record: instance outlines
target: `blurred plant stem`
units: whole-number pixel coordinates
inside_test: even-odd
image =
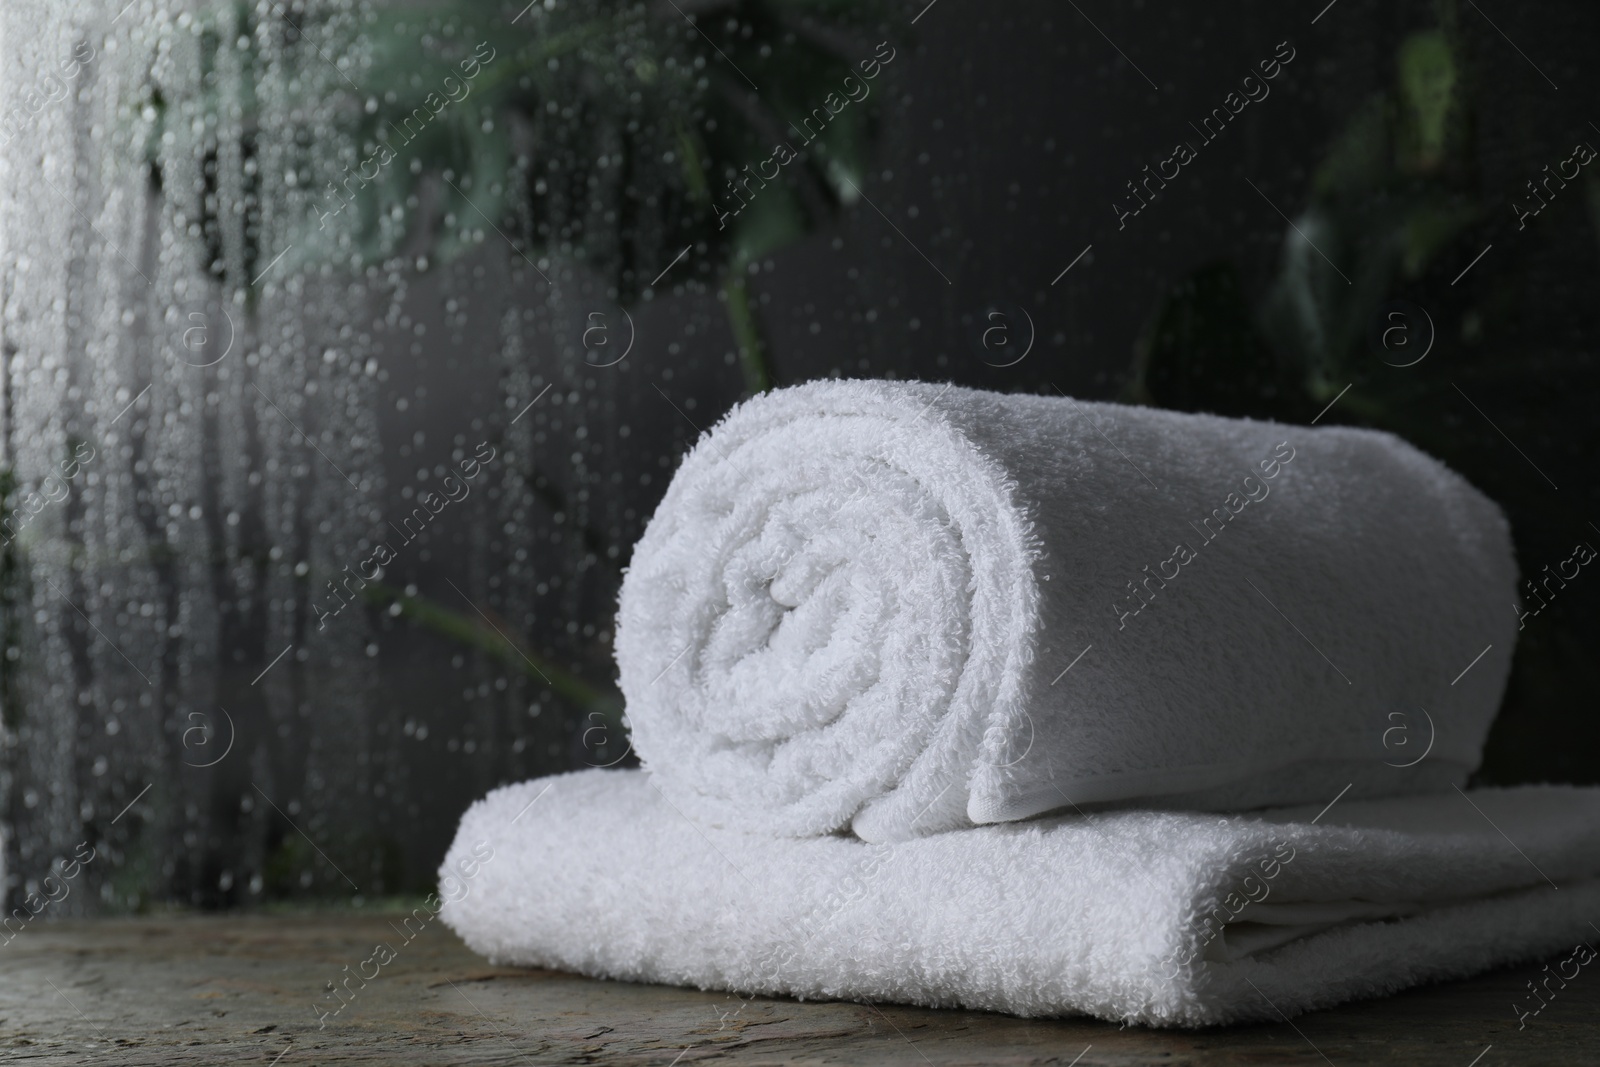
[[[753,394],[764,392],[772,387],[772,377],[767,359],[767,348],[760,325],[756,304],[749,284],[746,258],[741,254],[735,257],[724,277],[723,290],[726,295],[727,316],[736,342],[747,390]]]
[[[546,684],[553,692],[585,710],[612,711],[619,703],[617,696],[597,689],[575,675],[536,655],[507,634],[507,630],[488,619],[479,620],[445,607],[426,597],[410,594],[380,582],[368,582],[361,593],[371,605],[383,608],[396,604],[400,606],[400,615],[439,635],[472,647],[498,658]]]
[[[772,380],[767,351],[748,277],[751,258],[744,248],[736,245],[732,250],[722,278],[722,292],[730,328],[735,341],[747,391],[753,395],[771,389]],[[682,147],[682,165],[686,184],[693,199],[709,207],[712,203],[710,185],[701,156],[693,140],[679,127],[679,142]]]

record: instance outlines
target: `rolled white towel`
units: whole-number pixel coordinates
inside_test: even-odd
[[[801,836],[845,829],[876,842],[1108,802],[1220,808],[1313,802],[1352,784],[1352,797],[1448,788],[1474,769],[1507,675],[1515,632],[1516,569],[1501,511],[1453,472],[1388,433],[1345,428],[1312,428],[916,383],[818,382],[757,397],[732,410],[687,456],[635,550],[620,596],[616,650],[634,748],[672,803],[697,819]]]
[[[466,813],[439,875],[444,919],[472,948],[497,963],[554,967],[595,976],[810,998],[882,1000],[1046,1016],[1079,1013],[1156,1025],[1203,1025],[1283,1017],[1560,951],[1563,980],[1594,959],[1600,885],[1600,788],[1534,787],[1388,799],[1225,816],[1138,810],[1064,816],[875,845],[842,835],[797,839],[691,824],[640,771],[590,770],[496,789]],[[1509,978],[1504,1025],[1537,1014],[1545,1003]]]

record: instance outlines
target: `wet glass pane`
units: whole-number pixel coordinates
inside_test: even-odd
[[[1509,511],[1529,589],[1511,689],[1479,776],[1483,782],[1595,779],[1596,726],[1587,711],[1596,590],[1550,575],[1597,531],[1593,488],[1599,131],[1581,106],[1600,10],[1574,3],[1481,12],[1474,3],[1162,4],[837,3],[833,0],[437,2],[326,0],[8,0],[0,16],[0,436],[4,873],[13,906],[61,859],[92,848],[65,913],[380,898],[425,892],[462,809],[492,786],[567,769],[633,765],[611,653],[617,590],[631,550],[686,450],[741,397],[825,376],[913,379],[1397,432],[1458,469]]]

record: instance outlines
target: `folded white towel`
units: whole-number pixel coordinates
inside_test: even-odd
[[[760,396],[733,410],[686,458],[634,554],[620,597],[616,652],[634,747],[670,798],[692,817],[801,836],[849,827],[866,840],[891,841],[957,827],[1023,818],[1073,804],[1148,802],[1202,809],[1312,802],[1354,782],[1353,797],[1451,788],[1475,767],[1510,666],[1517,575],[1501,511],[1454,473],[1389,434],[1354,429],[1298,427],[1036,396],[1003,395],[913,383],[819,382]]]
[[[1158,1025],[1197,1025],[1282,1017],[1427,981],[1454,977],[1600,940],[1600,789],[1533,787],[1363,802],[1342,799],[1314,825],[1320,805],[1240,817],[1149,811],[1109,812],[979,828],[882,845],[840,835],[797,840],[693,823],[640,771],[587,771],[500,788],[467,811],[441,873],[444,919],[474,949],[498,963],[561,968],[595,976],[804,997],[879,1000],[997,1010],[1031,1016],[1081,1013]]]

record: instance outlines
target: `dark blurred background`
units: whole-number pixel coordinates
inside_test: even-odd
[[[611,661],[610,633],[621,570],[684,450],[730,407],[755,390],[829,376],[909,378],[1396,432],[1459,470],[1509,512],[1526,578],[1600,540],[1592,483],[1600,198],[1591,53],[1600,36],[1594,4],[1322,2],[881,4],[747,0],[736,3],[362,5],[182,5],[191,18],[134,29],[119,54],[155,53],[165,34],[184,46],[116,87],[146,149],[124,176],[149,213],[144,242],[205,277],[211,299],[248,322],[230,362],[130,356],[132,414],[52,421],[65,446],[94,439],[112,461],[192,472],[124,495],[194,523],[192,537],[146,524],[147,562],[97,557],[93,517],[126,506],[86,479],[82,515],[4,549],[6,873],[14,898],[80,839],[105,850],[72,908],[221,907],[424,892],[463,807],[493,785],[575,767],[631,763]],[[1582,573],[1526,621],[1479,782],[1596,781],[1595,596]],[[218,424],[165,454],[153,447],[162,393],[133,394],[176,370],[221,396]],[[142,644],[138,611],[68,611],[45,586],[68,581],[87,598],[125,580],[170,623]],[[482,443],[496,456],[411,545],[395,525]],[[387,536],[399,557],[319,631],[317,598]],[[13,285],[7,298],[6,382],[33,382],[48,359],[20,326],[28,297]],[[7,388],[7,512],[30,487],[22,384]],[[414,108],[483,41],[492,46],[466,98],[419,122]],[[137,329],[169,337],[197,290],[142,296]],[[736,212],[729,179],[767,165],[779,140],[803,149]],[[161,669],[142,684],[95,644],[96,631]],[[252,487],[275,456],[282,492],[307,494],[293,516]],[[290,144],[304,173],[287,192],[272,181],[268,150]],[[12,234],[4,264],[11,277],[45,251]],[[382,143],[396,154],[374,180],[344,183]],[[142,749],[103,728],[116,716],[142,717]],[[824,107],[823,134],[804,147],[792,126]],[[355,392],[311,388],[351,366]],[[264,370],[297,329],[288,370]],[[204,602],[202,640],[179,607]],[[286,296],[262,267],[302,279]],[[75,693],[52,688],[63,671],[83,674]],[[267,444],[229,451],[232,432]]]

